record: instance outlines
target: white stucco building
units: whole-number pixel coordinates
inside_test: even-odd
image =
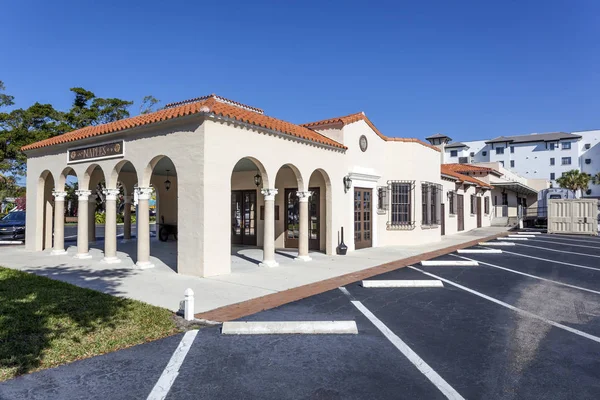
[[[489,185],[463,181],[455,177],[442,180],[439,148],[416,139],[394,138],[383,135],[363,113],[299,125],[266,116],[262,110],[214,95],[210,95],[170,105],[159,111],[103,125],[87,127],[23,147],[28,158],[26,248],[31,251],[48,250],[49,256],[65,257],[64,226],[65,185],[67,178],[78,181],[77,258],[90,258],[89,243],[94,240],[94,209],[98,201],[96,189],[101,182],[106,220],[103,247],[103,262],[118,263],[116,223],[119,204],[124,203],[124,240],[137,240],[136,254],[129,254],[139,268],[152,267],[151,248],[168,244],[176,250],[177,262],[173,268],[179,273],[198,276],[211,276],[230,273],[232,249],[242,246],[257,246],[263,249],[262,267],[277,267],[274,255],[277,248],[297,248],[297,262],[310,262],[312,250],[336,255],[342,228],[348,251],[357,251],[366,247],[419,244],[439,241],[446,224],[444,205],[450,197],[446,186],[469,197],[477,204],[489,203]],[[156,192],[158,222],[177,229],[177,241],[170,237],[166,243],[151,238],[149,226],[149,197]],[[472,211],[465,218],[463,229],[489,225],[489,218]],[[137,236],[132,236],[130,204],[135,193],[137,200]]]
[[[442,150],[444,163],[499,163],[523,177],[529,179],[544,179],[550,181],[556,187],[556,179],[565,172],[573,169],[577,169],[592,175],[600,172],[600,130],[567,133],[563,132],[509,136],[503,136],[487,140],[482,140],[463,142],[452,142],[451,138],[440,134],[431,136],[427,138],[431,143],[438,145]],[[600,186],[590,184],[590,190],[583,196],[594,197],[600,197]]]

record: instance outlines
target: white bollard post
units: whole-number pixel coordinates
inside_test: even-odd
[[[194,314],[194,294],[193,289],[189,288],[185,290],[184,294],[185,298],[184,303],[184,319],[188,321],[191,321],[195,319]]]

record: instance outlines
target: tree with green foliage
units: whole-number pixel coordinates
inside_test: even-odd
[[[157,110],[156,106],[161,102],[153,96],[149,95],[143,98],[142,103],[140,106],[140,114],[142,115],[157,111]]]
[[[3,82],[4,81],[0,81],[0,107],[6,107],[10,106],[14,104],[14,96],[8,95],[6,93],[2,93],[5,91],[5,86]]]
[[[583,192],[588,189],[591,178],[589,174],[581,172],[578,170],[571,170],[566,172],[560,177],[556,181],[560,187],[571,190],[576,195],[577,190],[581,190]]]
[[[24,175],[26,167],[26,156],[19,150],[23,146],[91,125],[97,125],[116,121],[130,116],[129,108],[134,102],[113,98],[99,98],[92,92],[79,87],[71,88],[75,96],[71,108],[67,111],[58,111],[50,104],[44,104],[36,103],[26,109],[20,108],[3,113],[2,108],[14,105],[14,96],[6,95],[4,83],[0,80],[0,172],[13,176]]]

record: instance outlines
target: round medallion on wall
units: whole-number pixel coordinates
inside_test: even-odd
[[[367,136],[363,135],[359,138],[359,144],[361,151],[365,152],[366,151],[368,146],[368,142],[366,137]]]

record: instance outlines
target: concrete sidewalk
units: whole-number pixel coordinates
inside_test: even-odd
[[[74,259],[76,247],[69,247],[67,255],[50,256],[50,250],[43,252],[26,252],[23,246],[10,246],[0,247],[0,265],[67,282],[113,295],[127,297],[173,310],[177,310],[186,288],[192,288],[196,294],[195,311],[199,313],[355,272],[398,260],[496,235],[505,232],[507,228],[487,227],[442,238],[438,243],[414,246],[399,246],[363,249],[344,256],[330,256],[320,253],[309,253],[313,260],[309,262],[293,261],[294,250],[278,250],[276,256],[280,266],[276,268],[263,268],[256,266],[252,260],[261,258],[262,250],[253,248],[237,249],[232,256],[232,274],[206,278],[199,278],[179,275],[158,259],[152,259],[156,264],[156,268],[145,270],[134,270],[134,261],[126,253],[119,253],[122,264],[106,264],[101,262],[104,253],[98,248],[89,249],[93,259],[84,260]],[[153,241],[152,246],[160,246],[160,242]]]

